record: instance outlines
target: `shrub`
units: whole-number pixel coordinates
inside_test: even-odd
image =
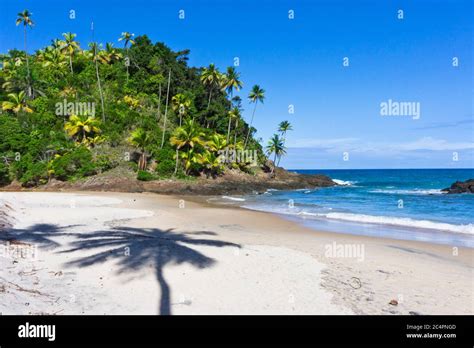
[[[60,180],[65,180],[76,179],[91,175],[96,174],[97,170],[95,165],[92,160],[92,154],[87,148],[80,146],[62,155],[57,155],[50,164],[50,169],[53,176]]]
[[[137,175],[137,179],[141,181],[149,181],[156,180],[157,178],[156,176],[149,172],[140,170]]]
[[[10,184],[11,180],[11,179],[9,175],[9,171],[8,166],[3,163],[0,162],[0,186],[4,186]]]
[[[20,179],[22,186],[29,187],[36,186],[47,183],[48,179],[47,164],[43,162],[36,162],[30,164],[25,172]]]

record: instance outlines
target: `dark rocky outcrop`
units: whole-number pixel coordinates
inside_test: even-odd
[[[470,179],[463,182],[459,181],[457,181],[454,183],[448,188],[443,189],[442,191],[448,193],[448,194],[469,193],[474,193],[474,179]]]
[[[216,178],[206,178],[205,176],[184,180],[167,179],[150,181],[140,181],[136,179],[136,173],[128,171],[122,171],[117,168],[110,171],[74,182],[65,182],[52,180],[47,184],[33,189],[40,191],[101,191],[124,192],[150,192],[162,194],[189,195],[239,195],[265,192],[269,189],[287,190],[302,189],[312,189],[320,187],[328,187],[337,185],[326,175],[310,175],[293,173],[277,167],[274,173],[269,173],[262,171],[255,175],[246,174],[240,171],[229,170],[223,175]],[[24,188],[6,186],[1,190],[10,191],[26,190]]]

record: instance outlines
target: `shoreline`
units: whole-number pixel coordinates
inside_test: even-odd
[[[104,223],[110,227],[123,228],[122,233],[128,231],[122,226],[148,232],[158,228],[168,236],[180,238],[182,231],[193,237],[216,243],[223,243],[223,247],[192,246],[216,262],[214,266],[202,268],[177,264],[166,265],[165,276],[175,297],[171,301],[174,314],[278,314],[455,314],[474,314],[472,271],[473,273],[473,249],[459,247],[455,256],[451,247],[437,244],[318,231],[270,213],[254,211],[243,208],[217,205],[207,202],[206,197],[188,196],[167,196],[150,193],[80,192],[53,193],[36,192],[23,194],[44,197],[48,195],[85,196],[84,200],[92,200],[87,197],[121,200],[119,204],[103,205],[99,212],[121,209],[128,214],[133,210],[148,211],[154,215],[145,214],[119,221],[120,214],[112,214],[114,218]],[[74,269],[76,281],[85,285],[90,283],[90,277],[97,272],[96,267],[110,278],[110,284],[102,286],[112,302],[119,301],[129,291],[156,297],[156,280],[149,274],[126,285],[116,280],[122,277],[113,272],[103,264]],[[149,309],[149,301],[137,300],[137,303],[111,310],[110,304],[102,303],[98,308],[86,310],[85,314],[101,310],[113,314],[138,313],[157,314]],[[362,247],[363,255],[327,255],[328,247],[353,245]],[[48,258],[54,259],[58,268],[64,260],[64,254],[47,253]],[[207,282],[219,284],[216,289],[209,289]],[[51,202],[50,212],[60,209]],[[395,306],[388,304],[393,298],[399,303]],[[99,213],[96,208],[90,211],[91,215]],[[79,250],[75,255],[87,253]],[[74,198],[81,204],[81,198]],[[182,269],[185,276],[179,276]],[[275,299],[275,292],[281,297]]]

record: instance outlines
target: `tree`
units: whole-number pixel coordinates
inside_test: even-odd
[[[230,96],[232,101],[232,99],[234,90],[235,90],[239,91],[241,87],[242,89],[243,84],[240,80],[240,74],[236,72],[235,68],[233,67],[228,67],[225,75],[222,79],[222,85],[223,87],[227,92]],[[229,143],[230,131],[231,114],[229,112],[229,124],[227,138],[227,143]]]
[[[198,145],[204,145],[205,143],[203,139],[204,134],[199,126],[194,120],[186,120],[183,126],[178,127],[175,131],[173,135],[170,140],[171,144],[176,147],[177,151],[176,156],[176,160],[175,175],[177,172],[179,155],[179,151],[183,150],[188,152],[185,159],[189,164],[193,162],[191,156],[189,156],[195,152],[189,152],[189,150],[194,149]],[[188,174],[190,167],[185,165],[187,175]]]
[[[171,70],[169,70],[168,79],[167,90],[165,106],[164,122],[163,126],[162,139],[161,146],[160,148],[162,149],[164,145],[166,129],[167,116],[168,108],[169,96],[170,86],[171,74]]]
[[[270,139],[267,146],[266,147],[267,155],[270,156],[273,152],[274,156],[272,172],[272,175],[275,171],[276,167],[276,159],[282,157],[285,153],[286,155],[286,150],[283,143],[282,139],[280,138],[278,134],[274,134]]]
[[[147,164],[147,157],[146,148],[151,144],[151,138],[149,134],[142,128],[138,128],[132,132],[128,140],[131,144],[137,147],[141,150],[141,155],[138,164],[138,170],[146,170]]]
[[[286,142],[286,133],[291,130],[292,130],[292,125],[288,122],[290,121],[284,120],[286,121],[282,121],[279,125],[278,131],[279,131],[282,137],[283,145],[284,146]],[[280,157],[277,164],[278,166],[281,158],[282,157]]]
[[[31,80],[30,69],[29,65],[29,61],[27,49],[27,28],[30,27],[34,26],[34,23],[31,18],[32,14],[27,10],[26,9],[22,12],[18,13],[18,17],[16,21],[16,25],[19,26],[17,25],[23,24],[24,32],[24,46],[26,62],[27,69],[27,73],[28,89],[27,88],[28,97],[32,97]]]
[[[179,114],[179,126],[183,125],[182,124],[182,117],[186,115],[190,108],[192,104],[192,101],[190,97],[184,94],[180,93],[179,93],[172,98],[172,106],[174,111]]]
[[[2,104],[2,109],[5,111],[11,111],[17,114],[21,112],[32,113],[33,111],[28,105],[25,96],[25,92],[21,90],[18,94],[12,93],[8,94],[9,101],[3,101]]]
[[[66,33],[63,33],[64,40],[62,43],[62,50],[69,58],[69,62],[71,74],[74,74],[72,62],[72,58],[76,52],[76,51],[80,49],[79,43],[75,40],[76,34],[74,34],[70,32]]]
[[[112,43],[106,43],[105,53],[106,61],[110,64],[114,63],[118,61],[123,58],[122,54],[120,53],[114,48]]]
[[[88,146],[92,145],[98,142],[97,135],[101,133],[100,125],[100,121],[93,117],[81,115],[82,116],[75,115],[71,115],[68,122],[67,121],[64,127],[68,135],[72,137],[76,142],[84,144]]]
[[[258,85],[254,85],[248,97],[251,103],[254,103],[254,108],[252,114],[251,121],[249,125],[248,132],[245,140],[244,147],[245,148],[246,148],[250,134],[256,109],[258,102],[263,103],[265,96],[265,90],[264,90]]]
[[[201,74],[200,79],[204,86],[208,88],[209,93],[207,109],[209,109],[210,104],[213,90],[219,83],[220,74],[217,68],[216,68],[214,64],[210,64],[209,67],[203,69]]]
[[[99,61],[102,62],[107,62],[107,58],[100,54],[100,48],[98,44],[96,43],[90,43],[90,48],[92,59],[95,65],[95,68],[97,81],[99,92],[101,102],[102,116],[102,121],[105,122],[105,105],[104,100],[99,71]]]
[[[131,45],[135,44],[135,42],[132,38],[136,35],[128,32],[122,32],[121,37],[117,40],[120,41],[124,41],[124,48],[126,51],[126,62],[125,62],[127,74],[127,81],[128,83],[129,75],[129,60],[130,62],[129,53],[129,42]]]

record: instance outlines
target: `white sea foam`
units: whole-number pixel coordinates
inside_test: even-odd
[[[223,196],[220,198],[234,201],[247,201],[244,198],[236,197],[227,196]]]
[[[367,192],[373,193],[392,194],[404,194],[423,195],[443,194],[443,192],[439,189],[422,189],[402,190],[394,190],[374,189],[376,190],[371,190]]]
[[[363,214],[343,213],[336,212],[324,214],[307,212],[301,212],[297,215],[320,217],[337,220],[361,223],[380,224],[407,227],[413,227],[423,229],[441,230],[458,233],[469,234],[474,234],[474,224],[460,225],[456,225],[447,223],[437,222],[426,220],[417,220],[409,218],[367,215]]]
[[[346,181],[338,179],[332,179],[332,181],[339,185],[344,186],[350,186],[358,182],[354,181]]]

